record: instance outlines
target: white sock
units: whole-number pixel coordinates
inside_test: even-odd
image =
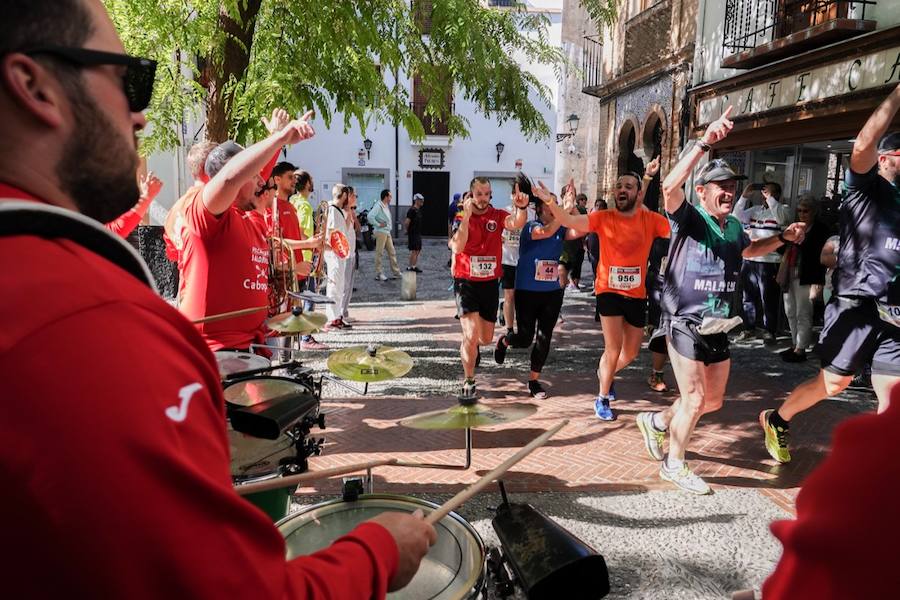
[[[661,416],[662,412],[653,413],[652,420],[652,424],[655,429],[660,432],[664,432],[668,429],[663,422]]]
[[[681,469],[685,461],[675,458],[670,454],[666,456],[666,466],[667,470],[672,471],[677,471]]]

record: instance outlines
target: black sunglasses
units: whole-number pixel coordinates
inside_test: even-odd
[[[157,64],[154,60],[121,54],[86,49],[55,46],[43,46],[22,51],[23,54],[30,55],[46,54],[63,60],[80,67],[103,65],[123,65],[127,68],[123,78],[123,91],[128,101],[130,110],[134,112],[140,112],[146,109],[151,100]]]

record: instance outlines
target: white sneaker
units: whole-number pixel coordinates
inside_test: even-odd
[[[378,274],[375,278],[376,281],[386,281],[389,279],[383,274]]]
[[[668,469],[665,461],[663,461],[660,467],[660,477],[664,480],[671,482],[683,490],[699,495],[706,495],[713,492],[703,479],[693,473],[685,462],[680,469],[672,471]]]

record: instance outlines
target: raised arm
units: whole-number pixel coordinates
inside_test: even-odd
[[[284,145],[296,143],[311,138],[315,132],[307,120],[313,115],[311,110],[301,118],[290,122],[263,140],[245,149],[228,162],[203,188],[202,197],[205,206],[213,215],[220,215],[229,208],[243,185],[257,176],[276,151]]]
[[[589,231],[590,227],[588,215],[574,214],[570,214],[555,202],[548,189],[544,186],[543,182],[538,181],[537,186],[533,186],[533,193],[544,202],[546,208],[550,210],[553,215],[555,221],[561,226],[582,231]]]
[[[851,153],[850,164],[851,170],[856,173],[863,174],[867,173],[877,163],[877,146],[881,138],[886,132],[892,121],[900,108],[900,84],[898,84],[891,93],[878,107],[869,118],[857,136]]]
[[[473,207],[473,200],[469,198],[464,201],[464,207],[462,219],[456,231],[448,243],[450,250],[455,254],[461,253],[465,248],[468,238],[468,229]],[[405,221],[409,222],[408,217]]]
[[[647,166],[644,174],[642,178],[642,182],[641,189],[638,196],[638,203],[643,205],[643,201],[650,183],[659,171],[660,169],[660,156],[657,156],[650,161]]]
[[[693,144],[687,151],[664,180],[662,186],[665,210],[670,214],[675,213],[682,205],[685,200],[683,186],[701,158],[713,144],[725,138],[733,127],[733,122],[728,119],[733,107],[729,105],[718,119],[709,125],[707,130],[698,142]]]
[[[799,222],[795,222],[788,226],[781,235],[755,240],[743,250],[742,255],[745,258],[751,258],[765,255],[774,251],[786,242],[790,242],[798,244],[802,243],[805,236],[806,224]]]
[[[521,230],[527,222],[527,208],[529,200],[528,195],[519,191],[517,186],[513,197],[513,201],[515,209],[515,213],[507,217],[504,221],[504,227],[509,230]]]

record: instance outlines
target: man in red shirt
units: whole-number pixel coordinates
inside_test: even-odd
[[[192,325],[153,292],[146,267],[129,247],[101,226],[127,210],[138,200],[136,133],[147,124],[142,113],[152,92],[154,62],[127,56],[100,0],[10,0],[3,6],[10,11],[0,37],[0,111],[7,118],[0,132],[0,289],[0,310],[5,317],[0,332],[0,372],[10,404],[0,424],[0,436],[10,444],[0,460],[5,483],[2,508],[13,517],[4,528],[5,541],[12,549],[0,568],[5,594],[12,598],[40,598],[82,595],[111,598],[373,598],[407,583],[436,533],[419,518],[391,513],[364,523],[323,551],[286,562],[284,540],[263,512],[235,494],[231,481],[223,399],[215,360]],[[295,121],[283,135],[285,143],[300,141],[307,126]],[[52,222],[62,226],[51,235],[31,232]]]
[[[515,188],[513,198],[516,209],[515,216],[491,206],[491,183],[486,177],[475,177],[470,184],[471,197],[465,201],[463,212],[454,224],[455,232],[448,245],[454,255],[453,272],[457,312],[462,328],[463,337],[460,350],[465,378],[460,395],[466,399],[477,396],[474,375],[479,353],[478,345],[492,343],[499,302],[499,280],[502,274],[501,256],[502,252],[502,236],[504,229],[522,229],[526,223],[529,197]]]
[[[122,215],[106,224],[107,229],[123,238],[127,238],[140,223],[155,198],[163,186],[162,181],[158,179],[152,171],[141,177],[140,186],[140,196],[138,201],[133,208],[126,212]]]

